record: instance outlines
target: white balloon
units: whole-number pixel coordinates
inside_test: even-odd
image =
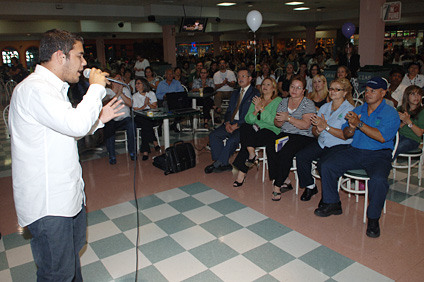
[[[255,32],[258,30],[262,23],[262,16],[260,12],[256,10],[252,10],[247,14],[246,21],[248,25],[253,32]]]

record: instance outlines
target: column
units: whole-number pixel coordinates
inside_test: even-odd
[[[221,55],[221,44],[220,37],[221,33],[213,33],[213,41],[214,53],[214,57],[217,57]]]
[[[176,54],[175,50],[176,46],[175,33],[176,33],[175,29],[175,25],[164,25],[162,26],[163,34],[163,39],[164,57],[164,61],[167,62],[172,65],[173,69],[177,66],[176,59]]]
[[[384,41],[385,24],[381,17],[381,7],[387,0],[360,0],[359,37],[359,46],[360,64],[361,66],[370,65],[383,65]]]
[[[306,54],[308,54],[310,55],[315,53],[315,49],[316,31],[316,26],[318,25],[306,25]]]
[[[97,59],[103,68],[107,67],[106,66],[106,62],[105,51],[104,39],[103,38],[100,38],[96,39],[96,45],[97,55]]]

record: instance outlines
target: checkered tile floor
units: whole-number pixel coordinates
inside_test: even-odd
[[[353,281],[393,281],[388,278],[332,250],[208,187],[200,183],[195,183],[138,199],[140,222],[140,241],[137,251],[139,255],[139,281],[191,281],[195,282],[222,281]],[[84,281],[134,281],[135,273],[136,212],[134,200],[105,208],[88,214],[87,245],[82,252],[81,262]],[[36,266],[33,261],[28,238],[24,239],[22,235],[12,234],[6,236],[0,242],[0,281],[35,281]]]

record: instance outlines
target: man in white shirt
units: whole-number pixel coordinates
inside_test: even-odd
[[[82,137],[98,128],[116,116],[121,107],[114,99],[102,108],[102,99],[105,94],[106,74],[93,68],[89,77],[90,86],[82,101],[74,109],[69,101],[67,94],[70,83],[77,83],[86,62],[84,58],[83,39],[68,32],[59,30],[50,30],[43,35],[40,41],[39,56],[41,65],[37,65],[35,71],[15,88],[10,106],[9,122],[11,138],[12,171],[15,206],[19,225],[23,227],[27,226],[32,235],[31,244],[34,260],[38,267],[37,281],[82,281],[79,253],[86,241],[86,222],[84,185],[77,147],[77,139]]]
[[[404,77],[401,83],[401,84],[406,86],[407,87],[411,85],[415,85],[423,89],[424,85],[424,75],[419,74],[421,66],[418,62],[411,62],[408,66],[408,72]]]
[[[150,66],[150,64],[148,60],[144,58],[140,55],[137,55],[136,58],[137,60],[134,67],[135,75],[137,77],[145,77],[145,72],[144,72],[146,67]]]
[[[227,64],[224,58],[219,61],[219,71],[216,72],[213,77],[215,88],[217,93],[214,97],[214,101],[217,113],[220,113],[222,109],[221,110],[222,99],[230,99],[232,91],[233,91],[237,81],[234,72],[230,70],[227,70]]]

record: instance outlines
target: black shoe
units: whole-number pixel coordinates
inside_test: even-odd
[[[339,203],[332,203],[330,204],[322,203],[322,206],[317,208],[314,212],[315,215],[322,217],[327,217],[331,215],[338,215],[342,214],[341,202],[337,202]]]
[[[144,161],[148,160],[148,155],[143,155],[142,158],[143,162]]]
[[[369,219],[368,217],[368,224],[367,228],[366,233],[367,236],[373,238],[377,238],[380,236],[379,219]]]
[[[244,177],[242,182],[234,181],[233,186],[234,187],[241,187],[244,183],[246,179],[246,176]]]
[[[319,204],[318,203],[318,208],[323,207],[324,203],[323,205],[323,200],[321,197]]]
[[[316,186],[313,189],[305,188],[303,194],[302,194],[300,199],[302,200],[300,201],[309,201],[313,195],[317,194],[318,192],[318,190]]]
[[[256,155],[251,159],[248,158],[245,162],[245,165],[249,168],[254,166],[257,162],[257,157]]]
[[[131,160],[133,161],[137,159],[137,156],[133,153],[131,153],[130,156]]]
[[[117,163],[116,158],[114,157],[110,158],[109,159],[109,164],[114,165]]]
[[[156,152],[160,152],[161,150],[161,148],[158,144],[156,147],[155,145],[155,150]]]
[[[174,122],[171,126],[171,128],[175,131],[173,132],[178,133],[182,130],[179,129],[179,124],[175,123]]]
[[[214,169],[213,172],[219,173],[220,172],[231,171],[232,169],[232,165],[229,164],[229,165],[220,166]]]
[[[283,184],[280,188],[280,192],[283,193],[287,192],[288,191],[293,190],[293,188],[291,184],[292,183],[283,183]]]
[[[215,168],[214,164],[210,164],[212,165],[208,165],[204,170],[206,174],[209,174],[213,172]]]

